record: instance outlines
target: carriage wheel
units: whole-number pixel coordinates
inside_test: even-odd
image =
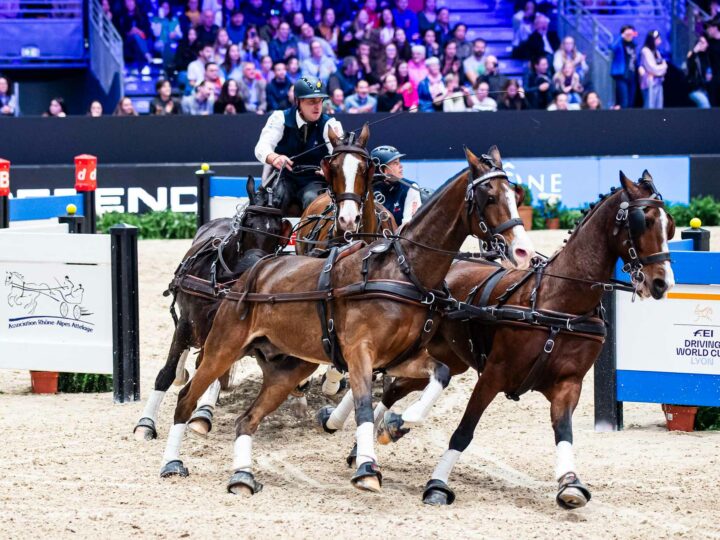
[[[79,320],[81,316],[81,309],[79,305],[75,305],[73,309],[73,315],[74,319]]]
[[[63,302],[60,306],[60,313],[63,318],[67,318],[69,308],[67,303]]]

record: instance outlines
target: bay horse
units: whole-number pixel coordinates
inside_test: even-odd
[[[280,237],[289,238],[291,224],[282,218],[282,211],[271,206],[273,202],[270,192],[264,188],[256,191],[254,179],[250,176],[246,184],[250,203],[233,218],[221,218],[210,221],[199,228],[189,249],[175,273],[175,277],[165,295],[173,294],[173,305],[170,309],[176,325],[166,363],[157,375],[153,390],[133,431],[137,441],[150,440],[157,438],[157,415],[165,394],[173,382],[184,384],[187,380],[187,372],[184,366],[191,347],[199,349],[198,364],[202,361],[203,347],[222,299],[214,294],[214,287],[235,280],[263,256],[274,251],[280,243]],[[194,417],[203,424],[206,432],[210,430],[213,412],[221,386],[220,381],[215,381],[201,399]],[[182,285],[184,279],[190,276],[200,279],[197,290],[190,290]],[[175,314],[174,307],[176,303],[179,309],[179,317]]]
[[[469,234],[498,242],[501,237],[510,259],[519,267],[527,267],[534,252],[517,214],[516,197],[522,197],[522,187],[514,192],[499,164],[500,154],[494,146],[487,156],[477,157],[466,149],[470,168],[447,181],[419,211],[400,236],[347,250],[344,257],[335,252],[328,260],[306,257],[274,257],[259,263],[236,283],[220,307],[204,348],[204,359],[193,379],[180,392],[175,413],[175,424],[169,433],[160,476],[188,475],[180,457],[180,447],[192,410],[207,387],[247,350],[266,348],[257,360],[263,372],[263,385],[257,398],[237,422],[232,475],[227,487],[231,493],[254,494],[263,488],[252,475],[252,437],[263,418],[279,406],[298,383],[314,371],[316,366],[340,355],[348,368],[356,413],[358,449],[358,468],[351,481],[358,489],[379,492],[382,478],[374,450],[374,433],[371,389],[373,370],[383,370],[394,376],[425,377],[430,373],[432,381],[422,399],[422,410],[415,411],[418,421],[447,385],[448,367],[429,358],[407,363],[406,358],[432,335],[439,302],[448,295],[440,288],[457,250]],[[316,310],[324,315],[318,320],[314,317]],[[332,355],[324,345],[329,339]]]
[[[605,324],[601,302],[603,292],[616,286],[610,282],[618,258],[622,259],[633,284],[633,293],[645,298],[661,299],[674,284],[668,245],[675,232],[674,220],[667,212],[648,172],[635,184],[620,171],[621,188],[594,204],[569,238],[566,246],[530,274],[516,271],[503,272],[493,267],[460,262],[453,266],[446,277],[453,297],[466,299],[457,312],[444,320],[423,354],[447,364],[453,376],[472,368],[481,373],[472,393],[463,417],[424,491],[423,502],[433,505],[451,504],[456,497],[447,484],[452,468],[471,441],[479,419],[498,393],[503,392],[516,401],[522,393],[532,390],[541,392],[550,403],[550,412],[556,447],[557,502],[564,510],[585,506],[590,499],[590,491],[580,482],[574,463],[572,417],[580,396],[583,379],[601,352],[605,334]],[[386,419],[379,436],[386,440],[395,440],[408,432],[395,413],[387,412],[394,403],[412,391],[422,389],[423,380],[398,378],[386,390],[376,412]]]
[[[332,129],[327,132],[334,152],[322,160],[321,169],[328,184],[328,191],[319,195],[303,213],[297,230],[296,253],[304,256],[314,249],[326,249],[328,244],[325,240],[335,236],[341,238],[346,231],[355,232],[374,233],[387,230],[393,234],[398,228],[392,215],[381,205],[375,202],[372,187],[375,168],[367,151],[367,142],[369,138],[369,126],[366,122],[356,142],[351,132],[347,141],[341,140]]]

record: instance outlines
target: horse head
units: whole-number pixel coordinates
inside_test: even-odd
[[[534,247],[522,224],[517,207],[523,198],[524,191],[521,185],[511,185],[503,169],[500,153],[497,146],[489,148],[488,153],[479,157],[466,148],[465,152],[469,167],[469,179],[466,198],[468,206],[469,229],[484,243],[504,253],[515,267],[522,269],[528,268],[535,253]]]
[[[247,191],[250,204],[235,218],[239,225],[238,232],[240,236],[239,241],[242,253],[256,248],[270,254],[276,249],[282,238],[289,238],[292,227],[291,223],[283,217],[282,200],[275,198],[275,189],[262,187],[257,191],[254,178],[249,176],[247,182]]]
[[[329,193],[337,209],[335,215],[337,232],[356,231],[362,218],[363,208],[366,203],[372,204],[372,200],[368,201],[371,193],[372,183],[375,168],[367,150],[367,143],[369,139],[369,127],[367,122],[363,127],[359,136],[355,140],[354,133],[349,133],[344,140],[338,137],[332,129],[327,132],[334,151],[321,161],[322,171],[330,189]]]
[[[640,297],[661,299],[674,284],[674,275],[671,267],[668,242],[675,234],[675,224],[672,217],[665,209],[661,194],[657,190],[650,175],[646,169],[636,184],[620,170],[620,181],[622,189],[617,199],[618,205],[612,234],[615,240],[615,251],[625,264],[624,270],[629,273]]]

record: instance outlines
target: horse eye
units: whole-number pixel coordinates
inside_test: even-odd
[[[649,229],[653,227],[654,223],[654,219],[648,217],[648,218],[645,219],[645,225],[647,229]]]
[[[487,204],[492,204],[496,203],[496,198],[493,196],[489,196],[487,202]]]

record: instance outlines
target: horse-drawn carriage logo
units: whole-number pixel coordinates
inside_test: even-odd
[[[713,311],[712,307],[698,304],[695,308],[694,313],[696,317],[695,323],[699,323],[702,319],[707,321],[712,322]]]
[[[5,286],[10,289],[7,298],[8,305],[21,316],[16,318],[56,318],[69,319],[85,323],[93,324],[84,319],[93,314],[82,305],[83,297],[85,292],[82,284],[76,283],[67,275],[61,280],[54,278],[56,284],[27,282],[23,274],[13,271],[6,271]]]

